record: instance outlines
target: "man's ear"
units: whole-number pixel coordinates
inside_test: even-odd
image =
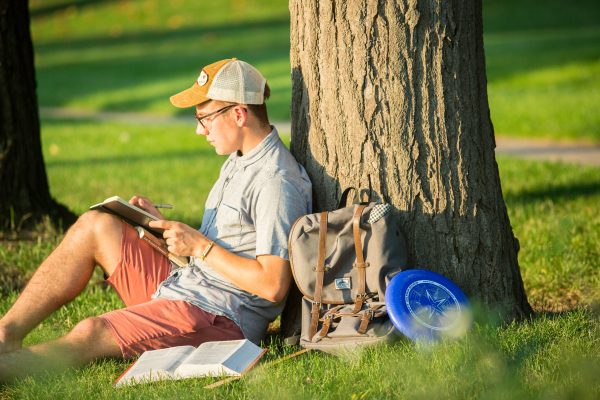
[[[245,106],[237,105],[239,106],[235,106],[232,113],[236,124],[239,127],[245,126],[247,122],[248,116],[248,110]]]

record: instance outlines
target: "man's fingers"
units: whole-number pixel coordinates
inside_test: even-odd
[[[174,222],[173,221],[163,220],[159,220],[155,221],[150,221],[149,224],[150,227],[157,228],[165,229],[165,230],[169,229],[173,226]]]
[[[140,207],[144,209],[147,207],[153,206],[153,202],[148,199],[142,196],[136,195],[129,200],[130,205],[131,204]]]

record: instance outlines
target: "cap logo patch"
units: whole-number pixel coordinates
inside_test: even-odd
[[[208,79],[208,76],[204,70],[202,70],[200,75],[198,79],[197,78],[197,82],[199,86],[203,86],[207,83]]]

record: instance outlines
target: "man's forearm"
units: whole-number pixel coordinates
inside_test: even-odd
[[[181,222],[160,220],[149,222],[150,227],[164,229],[163,235],[169,252],[176,255],[201,257],[206,256],[205,260],[212,268],[241,289],[273,302],[279,302],[285,297],[291,280],[291,273],[288,261],[273,255],[259,255],[256,260],[238,256],[215,244],[209,250],[210,240],[198,231]]]
[[[212,268],[238,287],[246,291],[257,295],[270,301],[275,302],[283,300],[288,289],[291,277],[289,269],[278,265],[264,265],[256,259],[249,259],[232,253],[222,247],[215,244],[206,256],[205,261]],[[210,241],[206,241],[206,244],[200,247],[195,253],[196,256],[200,256]]]

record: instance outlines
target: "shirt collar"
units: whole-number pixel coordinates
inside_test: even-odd
[[[251,164],[257,161],[265,155],[269,149],[270,149],[279,141],[279,137],[277,129],[273,126],[271,126],[272,130],[260,143],[247,153],[241,156],[236,152],[232,153],[229,160],[232,161],[241,166],[246,166]]]

